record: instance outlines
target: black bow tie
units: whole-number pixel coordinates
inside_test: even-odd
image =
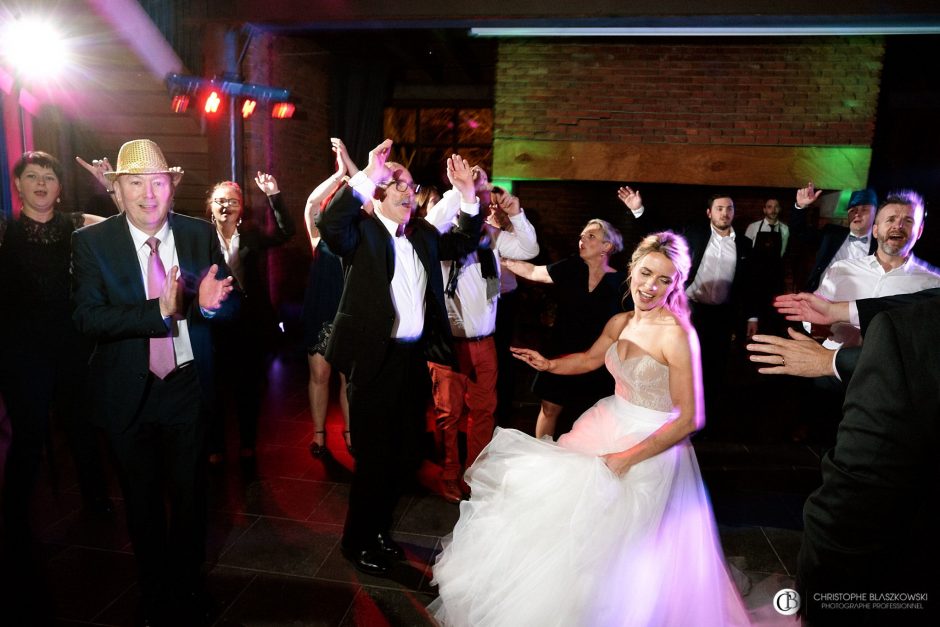
[[[856,241],[860,242],[864,244],[867,244],[869,240],[869,236],[868,235],[859,237],[860,236],[851,235],[850,233],[849,238],[849,242]]]

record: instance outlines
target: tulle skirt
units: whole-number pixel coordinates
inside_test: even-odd
[[[461,504],[460,517],[433,569],[440,597],[428,608],[437,621],[447,626],[563,626],[666,625],[702,627],[747,624],[747,614],[725,566],[712,513],[692,447],[686,440],[617,477],[598,455],[624,450],[643,439],[675,416],[636,406],[617,396],[601,399],[557,444],[548,439],[537,440],[518,431],[500,429],[466,475],[473,498]]]

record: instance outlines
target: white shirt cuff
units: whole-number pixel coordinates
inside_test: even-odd
[[[471,216],[477,216],[479,212],[480,203],[477,197],[474,202],[468,203],[462,200],[461,197],[460,208],[461,212],[465,213]]]
[[[376,185],[363,171],[360,171],[350,178],[348,185],[353,191],[362,203],[365,203],[373,198],[375,193]]]
[[[643,214],[645,210],[645,206],[640,206],[639,208],[635,210],[631,209],[630,210],[634,217],[635,218],[640,218]]]
[[[859,314],[856,301],[849,301],[849,323],[856,327],[860,327]]]
[[[841,349],[841,347],[833,351],[833,356],[831,364],[832,371],[835,377],[842,383],[842,380],[840,375],[836,366],[836,360],[838,353]]]

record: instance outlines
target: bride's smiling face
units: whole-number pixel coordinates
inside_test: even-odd
[[[635,264],[631,277],[631,293],[636,309],[646,311],[662,306],[666,298],[676,289],[681,289],[681,285],[676,285],[677,272],[673,263],[662,253],[650,252]]]

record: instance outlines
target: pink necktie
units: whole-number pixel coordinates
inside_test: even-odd
[[[168,333],[164,336],[150,338],[149,368],[158,378],[163,379],[176,368],[175,354],[172,336]],[[150,249],[147,272],[147,299],[159,298],[163,292],[166,279],[166,272],[158,252],[160,240],[151,236],[146,242]]]

